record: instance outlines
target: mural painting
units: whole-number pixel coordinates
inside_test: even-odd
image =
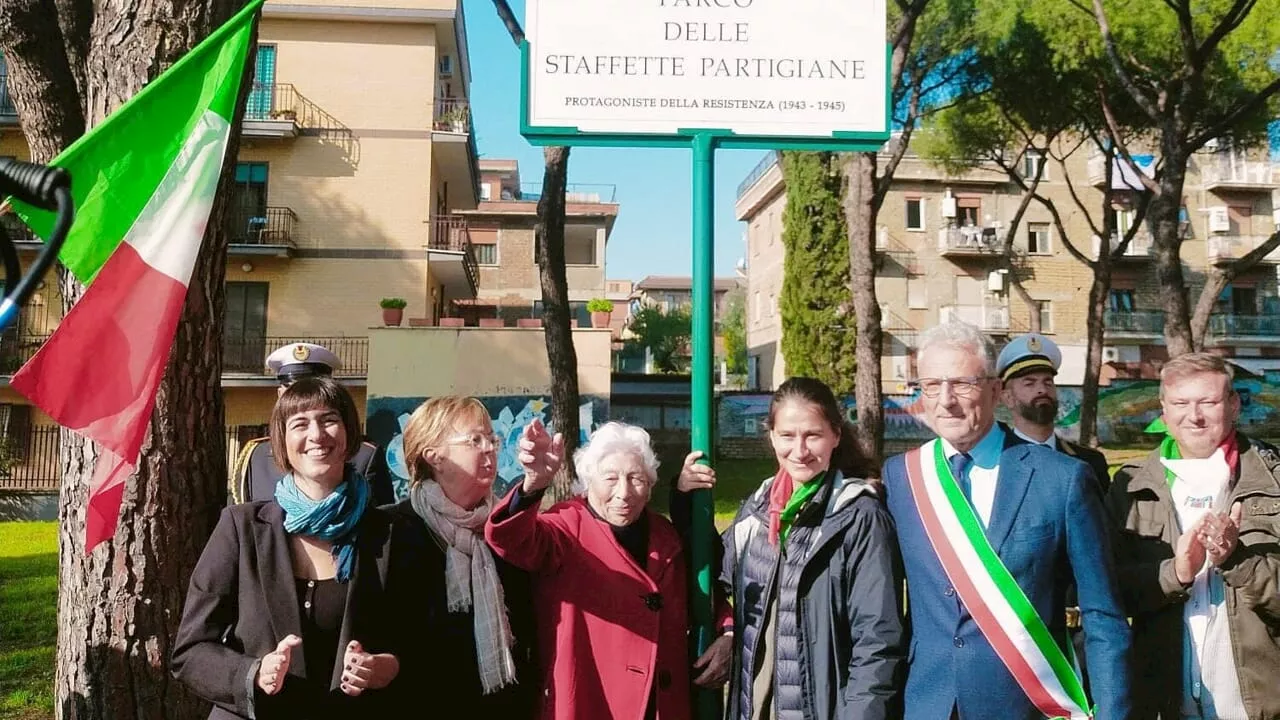
[[[551,408],[549,396],[492,396],[478,398],[488,411],[495,434],[502,438],[502,447],[498,449],[498,468],[493,490],[503,496],[523,473],[516,458],[518,438],[526,425],[538,418],[546,423],[550,432],[556,432],[550,420]],[[371,440],[386,449],[386,456],[398,500],[407,496],[409,476],[403,453],[402,433],[411,413],[428,398],[370,397],[367,404],[368,432]],[[608,419],[609,402],[607,397],[583,395],[579,409],[580,445],[585,442],[590,432]]]

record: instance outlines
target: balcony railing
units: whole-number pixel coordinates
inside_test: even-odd
[[[252,121],[267,121],[271,120],[292,121],[301,125],[303,120],[300,116],[304,114],[300,95],[292,84],[266,84],[254,82],[247,99],[244,119]]]
[[[1205,158],[1201,165],[1201,174],[1202,184],[1208,188],[1223,186],[1247,188],[1261,188],[1275,186],[1280,186],[1280,165],[1265,160],[1249,160],[1239,154],[1231,152],[1220,152]]]
[[[1008,331],[1010,327],[1010,314],[1007,306],[967,305],[951,305],[941,307],[941,319],[943,323],[960,321],[973,325],[982,330],[996,332]]]
[[[0,122],[16,122],[17,118],[17,111],[10,94],[7,83],[8,76],[7,72],[0,72]]]
[[[1164,332],[1165,320],[1164,311],[1116,311],[1108,310],[1104,315],[1104,322],[1105,330],[1110,333],[1117,333],[1151,335],[1159,335]]]
[[[1144,226],[1138,229],[1130,241],[1123,255],[1117,259],[1126,260],[1143,260],[1151,258],[1152,239],[1148,229]],[[1118,232],[1112,232],[1109,249],[1112,250],[1119,245],[1122,235]],[[1095,235],[1093,239],[1093,256],[1095,260],[1099,255],[1101,248],[1101,239]]]
[[[29,426],[12,436],[0,436],[0,442],[4,447],[3,457],[0,461],[0,490],[22,492],[56,492],[59,488],[62,474],[60,460],[60,428],[54,425]]]
[[[1269,238],[1265,236],[1216,235],[1208,237],[1207,244],[1207,252],[1210,262],[1229,262],[1243,257],[1266,242]],[[1280,248],[1276,248],[1262,257],[1262,262],[1275,263],[1280,262]]]
[[[1280,338],[1280,316],[1239,315],[1235,314],[1216,314],[1211,316],[1209,330],[1212,335],[1220,337],[1236,337],[1240,336]]]
[[[478,265],[470,235],[466,217],[455,215],[437,215],[432,220],[432,230],[428,245],[429,250],[461,253],[463,267],[473,294],[479,287]]]
[[[368,371],[368,337],[301,337],[251,336],[247,337],[223,337],[223,372],[228,373],[272,376],[266,368],[266,358],[268,354],[278,348],[291,343],[303,342],[321,345],[335,354],[343,366],[334,372],[334,377],[365,377]]]
[[[588,204],[601,203],[614,203],[616,195],[616,186],[611,184],[591,184],[571,183],[566,185],[566,203]],[[536,202],[541,198],[542,183],[521,183],[519,196],[514,200]]]
[[[741,198],[749,188],[776,164],[781,163],[781,153],[778,151],[769,151],[761,159],[749,174],[742,180],[738,186],[735,198]]]
[[[0,216],[0,225],[8,236],[9,240],[15,243],[40,243],[41,241],[26,225],[18,216],[9,213]]]
[[[48,338],[49,334],[12,334],[7,332],[0,336],[0,375],[11,376],[29,360],[43,345]]]
[[[437,131],[459,133],[459,134],[472,132],[470,104],[465,100],[448,98],[436,100],[433,121],[433,129]]]
[[[227,230],[230,245],[275,246],[294,247],[294,230],[297,219],[296,214],[289,207],[269,206],[262,213],[237,209],[229,214]]]
[[[939,232],[938,249],[944,254],[974,255],[985,254],[992,255],[1000,253],[1003,248],[1003,235],[995,228],[987,228],[974,226],[942,228]]]

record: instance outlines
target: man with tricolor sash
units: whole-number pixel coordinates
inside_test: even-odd
[[[1130,710],[1130,630],[1123,613],[1103,504],[1090,470],[1083,462],[1035,443],[1024,442],[993,418],[1001,389],[991,343],[976,327],[950,322],[922,333],[918,347],[920,415],[939,438],[887,462],[882,474],[890,511],[895,520],[906,573],[912,631],[904,703],[906,720],[1086,718],[1125,719]],[[1087,699],[1073,665],[1065,624],[1065,594],[1073,581],[1077,587],[1096,707]]]
[[[1221,357],[1210,353],[1187,353],[1171,360],[1161,369],[1160,398],[1165,440],[1143,462],[1121,467],[1108,496],[1108,507],[1118,531],[1116,549],[1123,597],[1133,619],[1135,678],[1133,717],[1137,720],[1195,718],[1207,720],[1250,720],[1280,717],[1280,521],[1280,455],[1276,448],[1248,437],[1236,429],[1241,402],[1233,387],[1232,370]]]

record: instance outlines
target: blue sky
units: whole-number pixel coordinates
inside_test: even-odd
[[[649,274],[691,275],[691,159],[689,150],[574,148],[569,158],[569,183],[614,184],[620,211],[607,250],[606,271],[608,278],[638,280]],[[543,162],[541,148],[532,146],[519,134],[518,111],[520,92],[519,53],[489,0],[463,0],[472,75],[470,91],[478,150],[483,158],[512,158],[519,161],[522,183],[541,183]],[[764,155],[763,151],[719,151],[715,155],[716,252],[715,267],[717,275],[732,275],[735,263],[746,254],[743,236],[745,226],[734,219],[733,207],[737,185]],[[511,0],[510,4],[523,23],[524,0]]]

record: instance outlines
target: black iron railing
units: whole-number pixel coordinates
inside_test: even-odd
[[[29,426],[12,436],[0,435],[0,491],[37,492],[56,492],[60,486],[61,468],[59,455],[60,443],[60,427],[55,426]]]
[[[469,102],[462,99],[447,98],[436,100],[433,119],[433,129],[437,131],[460,133],[470,133],[472,128]]]
[[[1145,334],[1160,334],[1164,332],[1165,320],[1164,311],[1118,311],[1108,310],[1104,315],[1104,325],[1106,330],[1110,332]]]
[[[277,245],[294,247],[294,229],[298,219],[293,210],[287,207],[269,206],[261,212],[239,209],[235,209],[229,214],[227,229],[230,244],[253,245]]]
[[[465,275],[466,273],[473,295],[477,290],[479,282],[478,265],[466,218],[458,215],[437,215],[432,220],[432,230],[428,245],[430,250],[456,252],[461,254]]]

